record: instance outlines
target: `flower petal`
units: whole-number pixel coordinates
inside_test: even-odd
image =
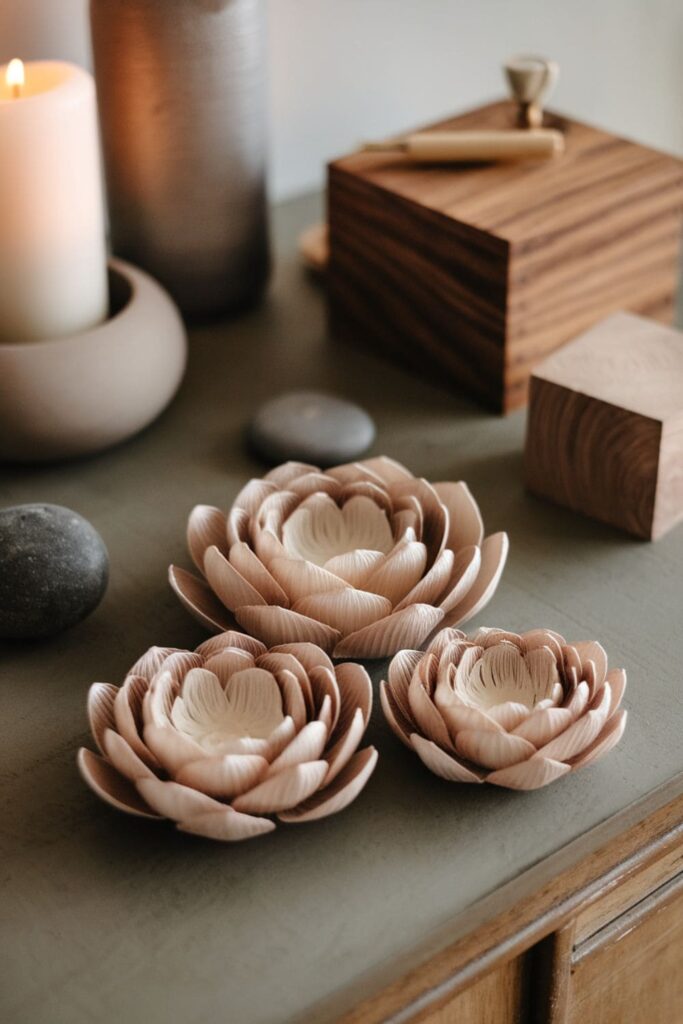
[[[570,759],[570,767],[574,770],[594,762],[606,754],[618,743],[622,736],[626,725],[627,717],[627,710],[621,710],[609,719],[596,739],[578,755]]]
[[[236,543],[248,541],[250,534],[250,516],[244,509],[233,507],[228,514],[226,528],[226,533],[228,544],[232,545]]]
[[[500,731],[469,729],[457,733],[456,749],[459,754],[476,764],[491,769],[504,768],[535,755],[537,750],[531,743],[521,737]]]
[[[383,679],[380,683],[380,697],[383,713],[390,727],[395,734],[406,746],[411,747],[410,734],[415,730],[415,723],[405,715],[403,707],[399,705],[394,692]]]
[[[181,602],[194,618],[211,631],[222,632],[234,628],[235,623],[232,617],[219,601],[207,584],[190,573],[176,566],[169,566],[169,582]]]
[[[311,594],[322,592],[340,591],[347,587],[345,581],[326,569],[307,561],[285,557],[274,557],[270,564],[270,571],[292,603],[304,598]]]
[[[365,727],[368,724],[372,708],[373,698],[372,683],[368,674],[363,666],[353,663],[343,663],[336,666],[334,672],[338,685],[341,701],[341,708],[339,728],[345,729],[349,715],[360,707]]]
[[[115,699],[118,693],[118,688],[110,684],[104,683],[93,683],[88,690],[87,710],[91,732],[101,752],[106,755],[104,744],[104,733],[106,729],[116,729],[114,710]]]
[[[155,778],[144,778],[136,781],[135,786],[145,802],[162,816],[175,821],[181,821],[198,814],[221,810],[223,805],[206,795],[188,787],[172,781],[165,781]]]
[[[363,736],[366,725],[361,708],[357,708],[353,714],[346,730],[341,733],[337,741],[326,753],[326,759],[328,763],[328,771],[325,777],[325,785],[329,784],[340,773],[356,750]]]
[[[532,790],[540,788],[567,774],[570,769],[569,765],[545,757],[537,759],[526,760],[503,769],[495,771],[489,774],[486,781],[502,787],[520,790]]]
[[[408,694],[411,714],[423,735],[446,749],[453,750],[453,745],[445,721],[431,700],[419,676],[419,665],[410,683]]]
[[[326,652],[318,645],[308,642],[295,642],[280,645],[273,648],[272,653],[282,653],[289,654],[296,658],[308,673],[318,666],[325,668],[331,672],[335,671],[333,664]]]
[[[203,668],[195,668],[188,673],[184,680],[181,693],[184,710],[191,720],[199,724],[208,726],[225,716],[228,711],[228,702],[225,691],[215,674]]]
[[[295,678],[305,705],[305,715],[311,716],[315,714],[312,690],[307,672],[304,666],[294,655],[280,650],[275,649],[268,652],[257,659],[257,666],[273,673],[280,682],[287,711],[288,700],[296,698],[286,698],[286,688],[285,677],[291,675]]]
[[[291,823],[302,823],[307,821],[318,820],[336,813],[344,809],[355,799],[365,786],[377,763],[378,755],[375,747],[368,747],[356,754],[332,783],[292,809],[277,816],[281,821]]]
[[[491,730],[495,732],[503,732],[503,726],[481,709],[458,703],[441,703],[437,698],[437,705],[441,715],[447,725],[451,736],[454,741],[461,730]]]
[[[389,600],[376,594],[358,590],[348,587],[342,590],[336,590],[323,593],[312,594],[297,601],[293,610],[317,620],[323,622],[344,634],[356,631],[371,623],[391,614],[392,606]]]
[[[349,500],[356,496],[363,496],[369,498],[380,508],[387,514],[391,513],[392,507],[392,502],[386,490],[381,486],[369,480],[363,480],[343,485],[340,492],[339,501],[342,506]]]
[[[384,561],[386,556],[381,551],[362,549],[357,549],[329,559],[322,568],[355,588],[364,588],[365,583],[377,566]]]
[[[233,502],[232,507],[244,510],[250,517],[255,515],[265,499],[270,495],[279,491],[281,485],[274,481],[269,474],[263,479],[253,478],[240,491]]]
[[[413,474],[402,464],[396,460],[387,456],[380,456],[369,459],[363,460],[358,464],[364,471],[368,471],[380,479],[386,485],[414,479]]]
[[[141,738],[141,733],[144,725],[142,711],[143,701],[150,685],[144,677],[128,674],[123,686],[117,692],[113,709],[116,728],[118,732],[141,760],[152,769],[158,767],[158,763]]]
[[[607,719],[611,698],[611,690],[609,684],[605,683],[596,707],[582,715],[557,736],[539,749],[537,757],[546,757],[557,760],[565,761],[580,754],[593,743],[600,733]]]
[[[487,714],[489,718],[503,727],[506,731],[510,732],[517,729],[520,724],[529,717],[530,713],[529,708],[524,704],[512,701],[505,701],[504,703],[487,708]]]
[[[532,743],[537,748],[541,748],[570,725],[572,721],[572,715],[568,708],[546,707],[540,707],[533,710],[529,716],[519,725],[514,730],[514,734],[522,737]]]
[[[218,679],[223,689],[234,673],[255,666],[255,658],[247,651],[236,648],[227,648],[207,659],[204,665],[207,671],[212,672]]]
[[[324,624],[288,609],[272,606],[248,605],[240,608],[236,617],[241,625],[271,647],[292,642],[309,642],[328,650],[332,649],[341,636],[339,632]]]
[[[126,741],[115,731],[107,729],[104,734],[104,744],[107,757],[114,767],[129,780],[134,781],[139,778],[150,777],[155,777],[151,770],[137,755]]]
[[[190,514],[187,526],[187,541],[189,550],[193,560],[198,569],[203,573],[204,561],[204,554],[209,547],[214,546],[223,554],[227,554],[227,523],[226,516],[220,509],[205,505],[197,505]]]
[[[309,674],[314,700],[315,710],[319,715],[325,698],[329,697],[331,705],[331,716],[330,733],[331,735],[338,721],[341,709],[341,696],[334,671],[322,666],[316,666],[310,669]]]
[[[128,676],[139,676],[150,682],[170,655],[179,652],[179,648],[174,648],[154,646],[148,649],[135,663],[129,671]]]
[[[264,478],[280,487],[286,487],[292,481],[308,473],[316,473],[320,472],[319,467],[313,465],[295,461],[289,461],[274,468],[267,473]]]
[[[439,595],[441,599],[440,604],[445,613],[449,613],[461,603],[474,585],[480,572],[481,562],[481,551],[479,547],[471,546],[464,548],[457,552],[451,572],[450,578],[445,585],[443,593]]]
[[[186,734],[169,725],[158,725],[154,723],[150,723],[145,726],[144,733],[145,741],[165,770],[173,777],[185,764],[206,756],[205,750]]]
[[[315,493],[326,493],[336,500],[340,495],[341,487],[338,481],[324,473],[318,472],[307,472],[288,481],[286,487],[303,499]]]
[[[158,816],[140,796],[131,782],[120,774],[108,761],[84,747],[78,751],[77,762],[81,777],[95,794],[107,803],[119,810],[132,815],[149,818],[158,818]]]
[[[267,759],[257,755],[243,754],[229,754],[216,757],[206,757],[186,763],[179,768],[176,779],[179,783],[217,798],[232,798],[248,790],[264,777],[268,769]]]
[[[444,549],[426,574],[405,596],[395,608],[399,610],[412,604],[418,603],[433,604],[443,591],[452,574],[455,557],[452,551],[448,549]]]
[[[323,753],[328,734],[327,728],[322,721],[314,721],[308,723],[295,737],[273,762],[268,770],[268,777],[272,777],[282,771],[295,765],[319,760]]]
[[[472,545],[481,546],[484,536],[484,527],[479,508],[465,481],[458,482],[437,482],[433,486],[440,500],[449,511],[449,528],[447,540],[447,546],[456,552],[464,547]]]
[[[398,543],[388,556],[373,572],[365,583],[366,589],[389,599],[393,606],[403,598],[416,584],[422,578],[427,562],[427,549],[423,543],[416,541]]]
[[[205,556],[204,571],[210,586],[224,605],[235,613],[242,605],[254,605],[267,603],[263,596],[247,581],[214,545],[208,549]]]
[[[412,479],[414,480],[395,484],[390,487],[390,493],[393,499],[399,499],[403,496],[409,495],[417,499],[422,510],[423,515],[422,540],[426,546],[428,555],[428,566],[433,563],[445,546],[449,531],[449,516],[447,508],[443,505],[432,485],[426,479]]]
[[[443,617],[442,610],[423,604],[415,604],[391,615],[345,637],[336,644],[334,651],[334,658],[364,658],[369,659],[392,656],[403,647],[410,648],[418,648]]]
[[[428,769],[438,776],[449,781],[468,783],[479,783],[483,781],[482,776],[464,764],[456,757],[446,752],[430,740],[414,732],[410,737],[410,741],[413,748]]]
[[[293,718],[297,732],[305,726],[307,718],[307,710],[305,698],[300,684],[296,675],[289,670],[281,670],[274,675],[280,688],[285,714]]]
[[[464,597],[450,612],[444,620],[444,626],[448,626],[461,624],[474,616],[489,602],[497,587],[506,562],[509,546],[507,534],[500,532],[487,537],[481,546],[481,566],[475,582]]]
[[[235,648],[246,651],[256,658],[266,652],[266,646],[256,639],[241,632],[230,630],[212,637],[205,641],[195,650],[201,657],[208,659],[226,649]]]
[[[281,723],[284,717],[281,691],[273,675],[262,668],[252,667],[233,674],[226,685],[224,693],[230,710],[230,718],[242,728],[244,737],[267,738]]]
[[[251,813],[273,813],[290,809],[303,801],[319,788],[327,771],[327,761],[319,760],[294,765],[265,780],[253,789],[238,797],[232,804],[235,810]]]
[[[240,841],[273,831],[276,827],[275,823],[269,819],[238,813],[230,807],[223,807],[221,810],[193,816],[182,822],[178,823],[176,827],[181,831],[206,838],[222,841]]]
[[[269,604],[275,604],[289,607],[289,601],[285,592],[247,543],[239,542],[231,546],[229,553],[229,560],[231,564],[238,572],[264,599]]]
[[[611,692],[611,703],[607,718],[611,718],[620,706],[626,688],[627,680],[625,669],[614,669],[607,673],[606,681],[610,684]]]

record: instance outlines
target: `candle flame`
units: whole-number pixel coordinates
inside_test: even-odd
[[[25,70],[23,61],[17,58],[13,58],[9,63],[6,70],[6,84],[12,91],[14,98],[20,96],[21,90],[25,83]]]

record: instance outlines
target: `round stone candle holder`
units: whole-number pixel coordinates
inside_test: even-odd
[[[143,272],[121,260],[109,260],[110,315],[101,325],[79,333],[34,342],[0,343],[0,461],[35,462],[65,459],[94,453],[131,437],[155,419],[173,398],[185,371],[187,348],[185,328],[175,304],[159,284]]]

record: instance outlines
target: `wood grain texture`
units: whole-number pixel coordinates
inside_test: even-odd
[[[576,952],[573,963],[568,1018],[568,1024],[583,1024],[588,1021],[610,1024],[679,1024],[683,1016],[683,874],[674,879],[606,928]]]
[[[530,980],[528,958],[522,956],[506,962],[457,995],[442,1008],[414,1020],[420,1024],[523,1024],[527,1018],[528,989]]]
[[[598,324],[537,367],[532,377],[525,454],[525,476],[528,487],[535,493],[645,539],[657,539],[683,518],[683,334],[634,315],[617,313]]]
[[[676,287],[683,201],[683,164],[675,159],[584,124],[550,114],[544,122],[565,132],[566,155],[542,164],[486,164],[452,167],[416,166],[393,154],[359,152],[329,165],[328,212],[330,235],[329,311],[332,329],[340,339],[372,344],[422,372],[441,377],[497,410],[506,411],[525,404],[530,371],[538,361],[601,317],[623,307],[670,323]],[[429,127],[433,130],[511,128],[515,121],[514,105],[503,101]]]
[[[584,855],[567,870],[554,869],[543,879],[536,874],[529,890],[523,875],[490,898],[491,916],[479,916],[476,929],[421,961],[414,957],[412,970],[407,968],[402,978],[338,1018],[340,1024],[417,1024],[430,1008],[433,1012],[451,1003],[456,996],[488,973],[536,946],[536,962],[531,969],[531,1020],[544,1024],[563,1024],[569,1010],[572,986],[567,976],[571,955],[571,935],[577,915],[601,900],[604,894],[629,883],[657,862],[683,849],[683,776],[662,791],[667,801],[639,821],[635,805],[603,830],[603,842],[591,850],[584,845]],[[507,893],[517,895],[506,903]]]

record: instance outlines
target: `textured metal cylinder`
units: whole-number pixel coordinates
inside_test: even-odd
[[[166,286],[186,314],[193,317],[214,316],[249,304],[263,291],[269,268],[265,183],[266,129],[265,104],[265,0],[91,0],[92,39],[105,161],[113,251],[148,270]]]

